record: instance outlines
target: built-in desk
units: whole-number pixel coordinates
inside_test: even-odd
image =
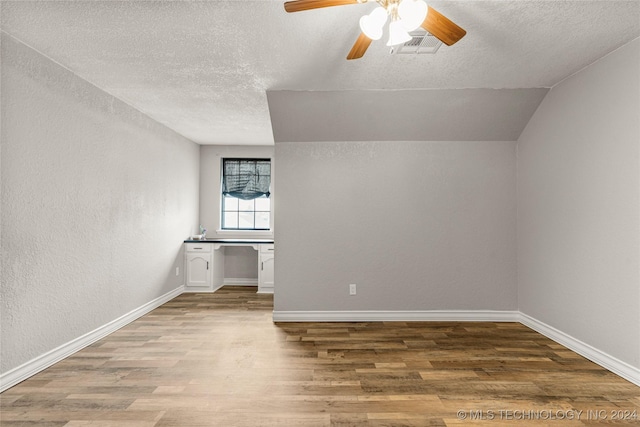
[[[273,293],[274,285],[274,241],[270,239],[208,239],[204,240],[185,240],[185,292],[213,292],[224,285],[224,248],[230,246],[249,246],[258,252],[258,293]]]

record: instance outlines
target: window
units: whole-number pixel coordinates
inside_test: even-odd
[[[271,198],[270,200],[271,166],[270,159],[222,159],[222,199],[221,228],[225,230],[269,230],[270,226]]]

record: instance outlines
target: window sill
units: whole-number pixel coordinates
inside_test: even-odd
[[[264,237],[273,238],[273,230],[236,230],[218,229],[215,233],[216,236],[228,238],[235,236],[242,236],[242,238],[246,238],[247,236],[256,237]],[[208,237],[213,237],[212,235]]]

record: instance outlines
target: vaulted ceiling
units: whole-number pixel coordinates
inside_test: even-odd
[[[344,140],[515,140],[550,87],[640,35],[640,1],[566,1],[562,0],[434,1],[429,4],[468,31],[466,36],[454,46],[442,46],[435,55],[391,55],[383,40],[373,43],[363,58],[348,62],[345,57],[359,33],[358,18],[374,8],[373,2],[287,14],[281,1],[269,0],[255,1],[1,1],[1,30],[198,144],[271,144],[275,141]]]

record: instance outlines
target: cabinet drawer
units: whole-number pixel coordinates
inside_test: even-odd
[[[260,252],[263,253],[274,253],[274,244],[261,244],[260,247]]]
[[[212,244],[201,243],[203,244],[197,243],[185,243],[187,253],[188,252],[203,252],[210,253],[212,248]]]

